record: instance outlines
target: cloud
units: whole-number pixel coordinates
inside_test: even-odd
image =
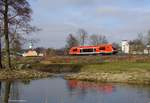
[[[149,4],[150,6],[150,1],[148,0],[34,0],[36,1],[30,0],[30,2],[34,12],[33,19],[34,19],[33,23],[39,26],[44,30],[39,33],[38,34],[37,38],[38,36],[41,40],[40,45],[48,47],[52,46],[57,48],[61,47],[65,44],[65,40],[67,36],[67,34],[72,32],[76,32],[78,28],[83,28],[89,32],[89,34],[96,33],[105,34],[110,40],[111,41],[120,41],[123,39],[132,39],[136,37],[137,33],[141,32],[145,32],[149,30],[150,28],[150,9]]]

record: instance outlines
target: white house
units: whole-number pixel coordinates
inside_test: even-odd
[[[129,44],[127,40],[123,40],[121,43],[121,49],[123,53],[128,54],[129,54]]]

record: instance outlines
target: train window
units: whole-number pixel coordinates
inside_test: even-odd
[[[105,50],[105,47],[100,47],[99,50]]]
[[[81,52],[83,52],[81,48],[80,51]]]
[[[83,49],[83,52],[93,52],[93,49]]]
[[[73,52],[76,52],[77,51],[77,47],[76,49],[73,49]]]

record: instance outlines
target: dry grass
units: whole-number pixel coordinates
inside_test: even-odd
[[[140,62],[142,63],[136,62],[112,62],[108,63],[98,64],[87,65],[83,67],[85,68],[82,68],[82,71],[89,72],[99,72],[103,71],[108,72],[140,72],[138,73],[143,72],[150,72],[150,63],[148,62]]]
[[[8,70],[0,70],[0,80],[9,80],[24,79],[29,79],[38,78],[42,78],[50,76],[50,74],[49,73],[41,72],[34,70],[10,70],[12,71]]]

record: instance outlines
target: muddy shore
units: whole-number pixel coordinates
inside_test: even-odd
[[[94,73],[80,72],[82,73],[78,73],[66,75],[65,79],[72,79],[86,81],[104,82],[113,83],[125,83],[140,84],[150,84],[150,73],[148,72],[141,72],[140,74],[137,72],[129,72],[131,73],[127,72],[104,72]]]

